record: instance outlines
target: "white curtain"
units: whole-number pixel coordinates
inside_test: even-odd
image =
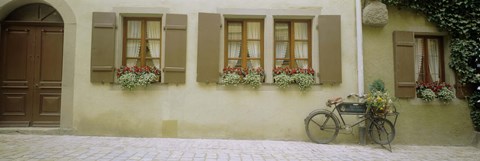
[[[296,41],[299,40],[308,40],[308,24],[306,23],[294,23],[294,27],[295,43],[295,49],[294,47],[295,53],[295,58],[308,58],[308,42],[304,41]],[[308,61],[304,60],[297,60],[296,62],[298,67],[301,68],[308,68]]]
[[[156,39],[160,39],[161,30],[160,23],[159,21],[148,21],[147,24],[147,38]],[[154,58],[159,58],[160,56],[160,40],[148,40],[148,46],[150,50],[151,57]],[[155,59],[153,60],[152,60],[155,67],[160,68],[160,61],[159,63],[158,59]]]
[[[228,26],[228,40],[241,40],[242,38],[242,24],[240,23],[229,23]],[[230,41],[232,42],[228,42],[228,58],[240,58],[241,46],[242,45],[241,42],[240,42]],[[239,60],[229,60],[228,62],[228,66],[233,67],[235,67],[237,64]]]
[[[127,31],[127,38],[141,38],[141,21],[128,21]],[[138,57],[140,53],[140,40],[127,40],[127,57]],[[137,59],[127,59],[127,66],[133,66],[137,65]]]
[[[275,40],[289,40],[289,31],[288,24],[282,23],[276,23],[275,26]],[[276,58],[287,58],[288,46],[289,46],[288,42],[276,42],[275,46]],[[275,66],[277,67],[281,67],[284,61],[285,60],[276,60]]]
[[[415,68],[415,80],[418,81],[419,81],[419,77],[421,74],[422,63],[423,53],[423,39],[419,38],[418,37],[415,41],[415,62],[414,60]]]
[[[428,58],[429,62],[430,74],[431,77],[433,82],[438,81],[440,80],[439,69],[439,57],[438,40],[436,39],[428,39],[428,48],[429,48],[428,52],[429,57]]]
[[[247,43],[248,53],[250,58],[260,58],[261,50],[260,42],[261,36],[261,29],[260,22],[248,22],[247,25],[247,39],[252,41],[248,41]],[[250,61],[246,63],[249,64],[248,67],[255,68],[261,67],[260,66],[260,61],[256,60],[250,60]]]

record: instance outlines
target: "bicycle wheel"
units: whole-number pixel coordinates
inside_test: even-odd
[[[392,142],[395,137],[395,130],[393,124],[388,120],[384,118],[375,118],[370,124],[368,129],[368,133],[371,139],[376,143],[382,145],[388,144]]]
[[[338,119],[331,113],[327,111],[319,111],[309,115],[306,119],[305,126],[308,137],[314,142],[317,143],[325,144],[330,142],[335,139],[338,134],[339,130],[339,126]]]

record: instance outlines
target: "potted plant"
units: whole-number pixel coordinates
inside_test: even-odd
[[[447,103],[453,100],[455,97],[454,93],[451,86],[448,84],[444,82],[435,82],[429,83],[417,82],[416,90],[417,94],[417,98],[418,97],[427,102],[430,102],[434,100],[434,98],[438,98],[441,102]]]
[[[227,86],[236,86],[242,82],[242,80],[243,72],[241,68],[226,67],[223,69],[222,80],[223,84]]]
[[[294,80],[290,75],[291,75],[291,72],[289,68],[288,67],[284,68],[280,67],[277,67],[273,69],[273,74],[274,74],[273,78],[274,80],[274,84],[278,86],[280,88],[285,88],[289,86]]]
[[[306,69],[300,68],[292,68],[292,69],[288,67],[283,68],[281,67],[277,67],[273,69],[274,79],[274,84],[281,88],[285,88],[289,86],[290,84],[294,83],[298,85],[299,85],[299,90],[304,91],[310,88],[315,82],[314,75],[315,71],[311,68]]]
[[[293,78],[296,84],[298,84],[300,90],[303,91],[307,90],[307,89],[311,88],[312,85],[315,84],[315,80],[314,75],[315,71],[311,68],[306,69],[298,68],[292,70],[293,76]]]
[[[159,69],[153,66],[146,66],[142,67],[134,66],[121,66],[120,68],[116,69],[117,80],[121,85],[123,89],[125,89],[132,90],[138,86],[147,86],[151,84],[151,83],[158,82],[160,79],[160,74],[161,74]]]
[[[246,85],[250,86],[255,89],[256,88],[257,88],[260,86],[264,79],[264,72],[263,68],[259,67],[258,68],[252,69],[248,69],[244,71],[245,76],[243,79],[243,83]]]

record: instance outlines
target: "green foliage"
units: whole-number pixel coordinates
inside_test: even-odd
[[[437,98],[441,101],[447,103],[445,102],[449,102],[452,101],[455,97],[455,95],[453,91],[446,87],[441,88],[437,94]]]
[[[436,96],[434,92],[430,89],[425,89],[421,91],[420,94],[420,98],[426,102],[430,102],[433,101]]]
[[[253,88],[257,88],[261,85],[262,81],[262,76],[259,74],[257,74],[252,72],[248,74],[244,77],[243,82],[246,85],[248,85],[252,87]]]
[[[315,84],[314,76],[309,74],[301,73],[297,74],[295,74],[292,76],[294,80],[298,85],[300,90],[303,91],[307,90],[307,89],[311,88],[312,85]]]
[[[472,121],[473,125],[474,125],[476,131],[480,131],[480,110],[472,110],[470,114]]]
[[[226,73],[228,74],[224,74],[222,78],[224,85],[229,86],[236,86],[241,83],[241,76],[236,73]]]
[[[369,85],[369,91],[372,93],[377,92],[375,91],[386,92],[385,87],[385,85],[383,81],[379,79],[375,80]]]
[[[294,80],[291,76],[284,73],[280,73],[282,74],[275,75],[274,78],[274,85],[275,83],[278,87],[282,88],[285,88],[289,86]]]
[[[437,24],[439,28],[449,32],[452,37],[452,40],[450,46],[452,50],[451,53],[451,61],[450,66],[457,74],[459,76],[462,83],[480,83],[480,78],[476,74],[476,72],[472,63],[476,58],[480,57],[480,2],[477,0],[382,0],[382,2],[388,5],[396,6],[402,8],[408,8],[413,9],[426,15],[428,21]]]

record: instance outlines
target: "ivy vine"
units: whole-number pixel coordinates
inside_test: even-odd
[[[382,0],[386,5],[395,6],[402,8],[409,8],[417,11],[425,15],[428,21],[436,24],[440,28],[448,32],[452,38],[450,45],[451,49],[451,61],[449,65],[456,73],[461,83],[480,83],[480,74],[477,74],[475,67],[475,60],[480,58],[480,0]]]

